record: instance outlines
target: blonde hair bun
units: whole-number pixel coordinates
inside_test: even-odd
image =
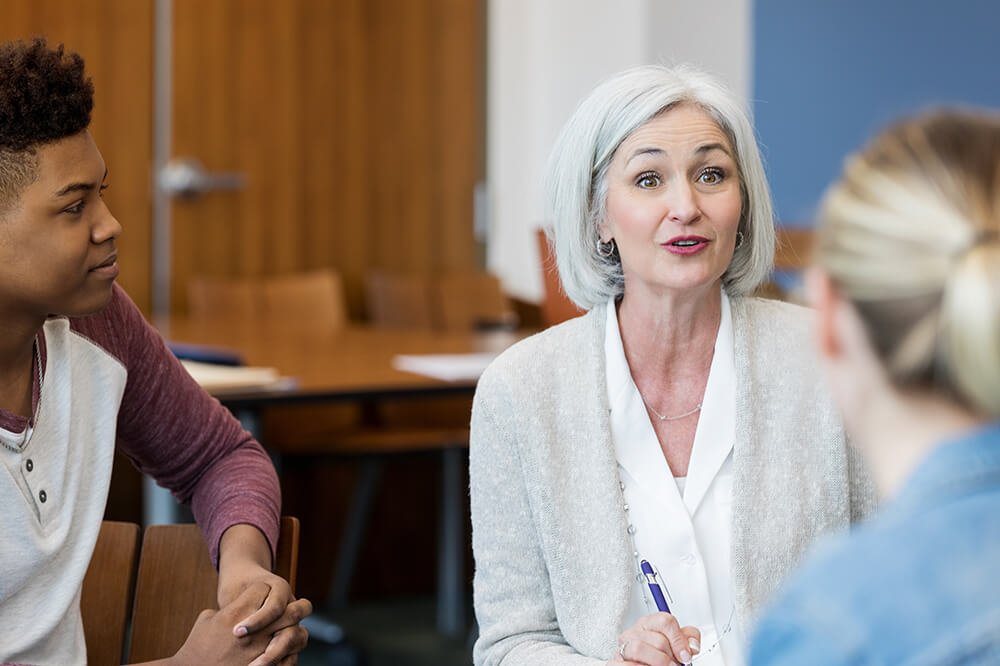
[[[829,188],[821,205],[817,259],[857,307],[893,380],[905,384],[922,384],[953,394],[969,406],[991,416],[1000,415],[1000,113],[950,109],[908,118],[884,131],[847,162],[841,179]]]

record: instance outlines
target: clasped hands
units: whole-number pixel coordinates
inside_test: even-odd
[[[298,623],[312,613],[312,605],[307,599],[295,599],[288,582],[262,567],[249,566],[240,572],[229,571],[227,577],[220,580],[218,595],[220,610],[203,610],[182,648],[168,661],[173,666],[210,664],[250,666],[287,666],[297,663],[297,653],[305,647],[309,632]]]
[[[700,650],[700,631],[692,626],[681,627],[674,616],[665,612],[658,612],[643,617],[634,625],[619,636],[618,653],[613,660],[614,664],[626,664],[630,666],[672,666],[689,663]]]

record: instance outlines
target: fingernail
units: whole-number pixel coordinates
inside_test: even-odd
[[[246,626],[242,625],[238,625],[234,630],[234,634],[238,637],[242,637],[248,635],[248,630]]]
[[[689,638],[689,646],[694,653],[700,652],[700,643],[697,638]]]
[[[691,653],[686,650],[682,650],[679,654],[680,658],[681,658],[682,662],[686,664],[691,661]]]

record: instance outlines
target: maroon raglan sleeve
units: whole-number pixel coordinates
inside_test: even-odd
[[[280,489],[274,467],[261,446],[217,400],[209,395],[193,380],[124,291],[115,284],[111,304],[97,315],[72,320],[72,326],[121,360],[127,371],[127,381],[118,420],[118,446],[142,472],[153,477],[159,485],[167,487],[180,502],[190,505],[208,543],[212,561],[218,565],[218,548],[222,533],[233,524],[252,524],[265,533],[274,555],[280,521]]]

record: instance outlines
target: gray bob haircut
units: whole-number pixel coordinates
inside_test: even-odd
[[[586,310],[624,292],[624,276],[617,252],[607,259],[598,253],[598,225],[606,214],[607,172],[616,150],[629,135],[657,115],[685,102],[696,105],[708,113],[728,137],[735,152],[743,206],[739,227],[745,238],[721,279],[728,294],[736,296],[752,292],[772,270],[775,236],[771,199],[754,132],[743,104],[715,79],[688,66],[670,67],[649,64],[627,70],[601,83],[582,101],[560,133],[547,165],[544,189],[547,208],[548,235],[554,249],[562,285],[570,300]]]

